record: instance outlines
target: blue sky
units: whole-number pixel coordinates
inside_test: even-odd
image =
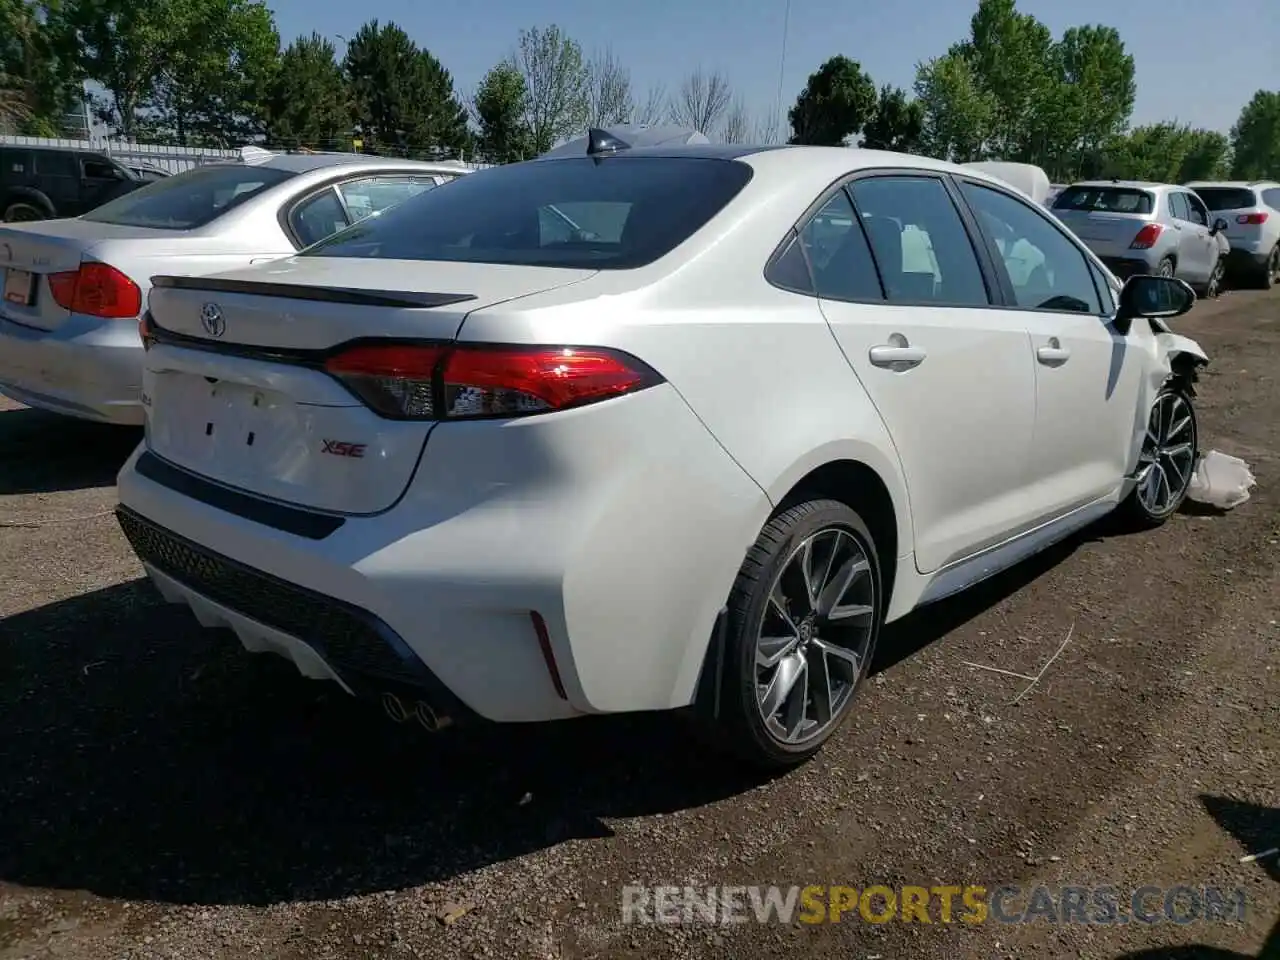
[[[369,0],[361,5],[327,0],[267,0],[275,11],[283,42],[313,30],[332,38],[353,33],[369,17],[398,22],[419,44],[432,51],[453,74],[456,88],[469,94],[489,67],[513,50],[520,28],[555,23],[580,42],[587,53],[607,46],[631,69],[633,85],[641,96],[650,85],[665,82],[669,89],[696,66],[722,70],[755,115],[771,111],[777,96],[786,0],[537,0],[433,0]],[[1021,0],[1018,7],[1037,16],[1058,35],[1070,25],[1100,23],[1117,27],[1136,60],[1138,87],[1134,123],[1171,119],[1225,131],[1231,126],[1244,102],[1259,88],[1280,90],[1280,0],[1070,0]],[[877,82],[911,87],[917,61],[944,53],[948,45],[965,34],[977,0],[792,0],[782,89],[784,109],[793,101],[809,72],[837,52],[858,60]]]

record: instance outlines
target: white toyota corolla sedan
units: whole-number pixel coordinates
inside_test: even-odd
[[[284,654],[308,677],[327,678],[434,728],[464,718],[514,722],[690,707],[730,748],[763,765],[787,765],[814,754],[849,713],[884,623],[990,576],[1117,509],[1135,523],[1158,526],[1181,504],[1198,454],[1193,383],[1206,355],[1162,322],[1189,310],[1195,295],[1179,280],[1136,276],[1123,287],[1043,207],[986,173],[919,157],[841,148],[686,145],[641,149],[598,131],[582,152],[487,170],[413,199],[287,260],[205,278],[157,278],[144,322],[146,438],[119,475],[121,525],[160,591],[209,626],[229,627],[249,650]]]

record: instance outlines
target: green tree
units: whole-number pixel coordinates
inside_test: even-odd
[[[1231,132],[1231,142],[1234,175],[1241,179],[1280,178],[1280,91],[1258,90],[1245,106]]]
[[[1167,122],[1136,127],[1126,135],[1114,139],[1105,152],[1102,175],[1114,178],[1179,183],[1194,179],[1218,178],[1224,175],[1228,165],[1228,143],[1226,137],[1220,133]]]
[[[74,105],[81,93],[76,78],[75,62],[59,56],[55,35],[48,27],[45,5],[25,0],[0,0],[0,127],[38,135],[57,135],[60,118]]]
[[[266,106],[268,138],[292,146],[324,147],[333,145],[335,140],[349,140],[351,125],[346,83],[333,43],[314,32],[309,36],[296,38],[284,52]]]
[[[584,130],[590,109],[590,69],[584,58],[580,45],[555,25],[544,28],[535,27],[521,31],[513,65],[522,76],[527,92],[524,121],[530,133],[532,150],[536,154],[543,154],[561,141]]]
[[[997,108],[991,96],[982,88],[967,59],[958,52],[952,51],[946,55],[918,65],[914,91],[923,116],[919,151],[928,156],[956,162],[970,162],[985,158]]]
[[[790,143],[838,146],[859,133],[876,112],[877,94],[873,81],[864,72],[860,64],[842,55],[836,55],[825,62],[811,75],[788,114],[788,118],[792,131]]]
[[[487,161],[498,163],[513,162],[527,158],[532,153],[531,134],[525,122],[527,91],[523,77],[511,62],[502,62],[490,70],[483,79],[474,98],[474,110],[479,128],[478,144]]]
[[[1053,99],[1059,66],[1052,32],[1032,15],[1017,12],[1015,0],[979,0],[978,8],[971,19],[970,37],[955,48],[968,62],[979,87],[987,93],[994,106],[988,148],[991,154],[1003,160],[1035,161],[1037,135],[1044,131],[1047,118],[1036,112]]]
[[[1047,148],[1039,159],[1055,176],[1068,180],[1081,176],[1097,175],[1096,158],[1113,139],[1123,133],[1132,113],[1136,92],[1134,61],[1114,27],[1084,26],[1067,29],[1058,45],[1057,60],[1061,70],[1056,96],[1046,114],[1041,117],[1041,128],[1060,131],[1058,137],[1046,136]]]
[[[114,132],[127,138],[136,136],[143,111],[150,104],[170,62],[170,53],[179,45],[176,0],[65,0],[56,8],[50,9],[47,21],[57,55],[62,62],[76,64],[75,74],[100,85],[105,92],[95,97],[95,112]]]
[[[434,56],[418,47],[398,25],[372,20],[360,28],[349,43],[343,67],[347,80],[354,120],[368,153],[391,149],[406,153],[431,154],[461,150],[468,144],[467,113],[455,94],[451,76]]]
[[[890,85],[886,85],[881,88],[874,114],[863,130],[862,147],[910,153],[919,149],[923,130],[924,112],[921,103],[908,99],[906,91]]]
[[[279,37],[271,11],[261,0],[175,0],[168,13],[176,42],[167,52],[165,65],[155,87],[149,116],[140,125],[157,137],[181,144],[226,146],[264,132],[265,108],[279,65]]]

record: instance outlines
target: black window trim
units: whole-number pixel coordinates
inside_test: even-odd
[[[945,309],[991,309],[1006,306],[1011,293],[1002,284],[985,237],[949,172],[913,166],[866,168],[842,175],[828,185],[794,222],[765,263],[764,278],[771,286],[787,292],[833,302],[878,305],[888,307],[927,307]],[[852,185],[862,180],[904,178],[939,180],[949,197],[971,245],[989,302],[985,304],[955,303],[937,300],[889,300],[885,294],[881,270],[852,191]],[[817,292],[811,264],[810,273],[813,292],[800,292],[776,283],[771,279],[772,268],[785,253],[788,244],[835,195],[842,190],[855,212],[858,224],[866,241],[882,292],[881,299],[821,297]],[[801,250],[808,265],[808,258],[801,243]]]
[[[339,187],[346,183],[366,179],[374,179],[386,177],[404,177],[424,179],[434,178],[438,174],[416,170],[409,170],[402,168],[389,168],[384,170],[370,170],[366,169],[354,174],[350,171],[343,171],[315,184],[303,194],[284,201],[277,210],[277,220],[288,241],[299,251],[306,247],[292,225],[293,212],[304,203],[328,189],[333,189],[350,227],[350,214]]]
[[[1080,241],[1043,211],[1031,200],[1017,191],[1000,184],[964,175],[956,175],[957,192],[981,234],[989,255],[998,258],[998,249],[993,238],[981,227],[958,185],[962,182],[1001,193],[1022,204],[1067,240],[1083,257],[1087,268],[1093,266],[1100,270],[1104,278],[1108,272],[1099,258]],[[1093,270],[1088,270],[1098,301],[1099,313],[1027,307],[1017,303],[1016,295],[1002,261],[995,259],[992,263],[1004,292],[1004,303],[992,306],[1001,309],[1023,312],[1081,317],[1086,316],[1110,319],[1115,312],[1107,309],[1112,300],[1110,294],[1098,289],[1098,277]]]

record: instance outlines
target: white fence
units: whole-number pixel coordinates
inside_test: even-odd
[[[240,149],[194,148],[143,143],[107,138],[93,138],[88,140],[47,138],[0,134],[0,145],[90,150],[107,154],[126,166],[145,166],[157,168],[171,174],[178,173],[206,163],[240,159]],[[484,169],[492,164],[463,160],[457,161],[472,169]]]

